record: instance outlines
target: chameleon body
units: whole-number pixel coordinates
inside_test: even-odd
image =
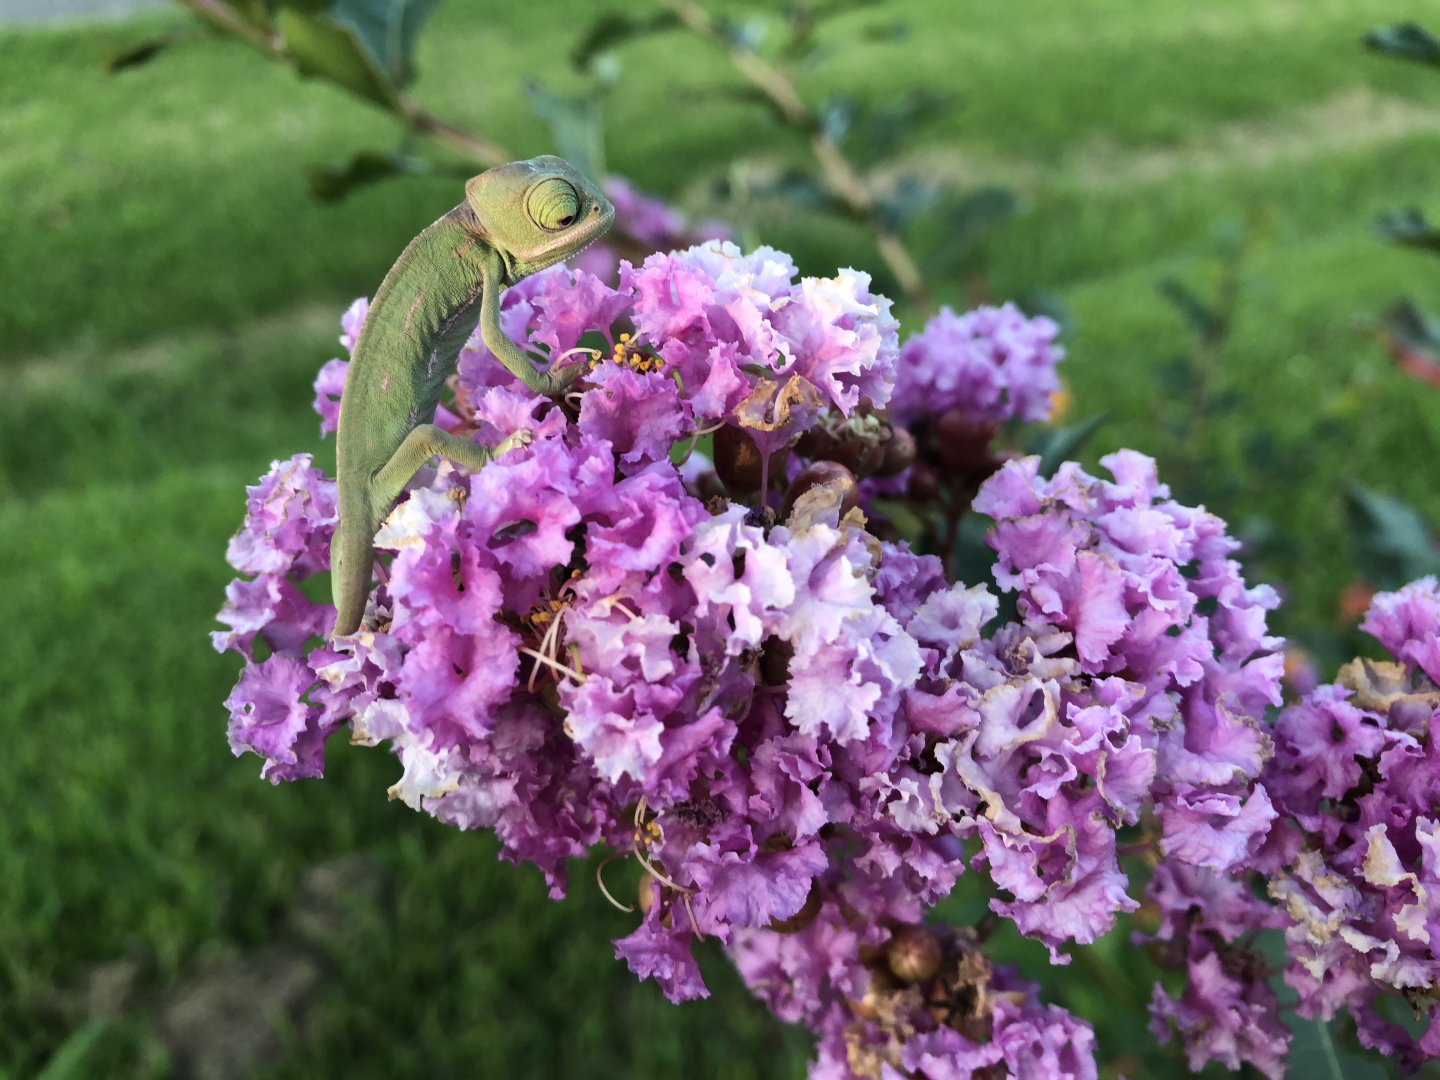
[[[501,166],[466,182],[466,199],[412,240],[384,279],[370,305],[351,358],[342,395],[337,432],[338,523],[331,545],[332,591],[337,613],[333,636],[352,634],[361,627],[371,582],[375,534],[418,469],[437,454],[475,471],[499,454],[530,442],[530,431],[517,432],[492,449],[451,434],[432,423],[448,377],[455,372],[460,351],[478,323],[485,344],[501,363],[535,392],[550,395],[562,392],[585,368],[580,364],[563,372],[541,369],[499,329],[499,296],[506,287],[583,249],[611,227],[615,210],[602,193],[563,159],[547,156]]]

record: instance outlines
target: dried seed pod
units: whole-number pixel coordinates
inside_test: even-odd
[[[932,930],[922,925],[904,927],[892,937],[886,948],[886,961],[890,970],[899,981],[909,984],[916,984],[933,978],[939,969],[943,959],[943,949],[939,940]]]
[[[939,478],[934,468],[923,461],[917,461],[912,469],[908,485],[908,493],[911,498],[920,502],[928,502],[938,497],[940,490]]]
[[[874,474],[880,477],[895,476],[914,463],[916,455],[916,442],[913,435],[905,428],[893,428],[891,438],[884,444],[882,459]]]
[[[990,444],[997,430],[994,424],[972,422],[960,409],[950,409],[938,418],[935,428],[936,452],[940,461],[960,477],[967,477],[982,471],[987,476],[993,465]]]
[[[796,476],[787,490],[781,512],[781,520],[788,519],[801,496],[815,488],[828,487],[833,488],[833,496],[839,503],[839,517],[858,506],[859,491],[857,482],[849,469],[834,461],[823,460],[811,463]]]
[[[714,470],[728,493],[734,496],[747,495],[759,491],[762,480],[762,455],[749,433],[742,428],[727,424],[716,431],[713,438]],[[771,455],[768,479],[772,485],[784,476],[784,463],[788,451],[783,450]]]

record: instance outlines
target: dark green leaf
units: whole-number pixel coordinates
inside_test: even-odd
[[[770,198],[784,200],[804,209],[831,212],[839,210],[839,204],[828,190],[814,176],[798,168],[786,169],[766,180],[750,183],[745,190],[746,197],[763,199]]]
[[[1416,23],[1405,23],[1371,31],[1364,39],[1365,45],[1372,50],[1400,58],[1440,67],[1440,40]]]
[[[1024,312],[1031,316],[1043,316],[1057,323],[1068,336],[1075,331],[1077,325],[1075,318],[1058,293],[1042,289],[1022,290],[1016,297],[1016,303]]]
[[[421,28],[435,7],[437,0],[334,0],[328,13],[336,23],[350,28],[394,86],[404,87],[413,79],[415,42]]]
[[[360,189],[381,181],[401,176],[426,175],[433,170],[424,160],[397,153],[388,153],[377,151],[359,151],[346,162],[318,165],[309,170],[308,181],[311,194],[319,201],[329,203],[341,201]]]
[[[1161,392],[1173,398],[1186,398],[1193,393],[1199,382],[1199,375],[1193,359],[1186,355],[1177,355],[1162,363],[1156,368],[1155,375],[1156,384]]]
[[[952,195],[942,210],[934,233],[942,239],[941,246],[930,252],[926,259],[927,274],[933,277],[949,277],[957,273],[986,231],[995,224],[1016,215],[1022,209],[1019,197],[1007,188],[987,187]]]
[[[1040,471],[1042,476],[1050,476],[1061,463],[1074,457],[1102,426],[1108,417],[1107,413],[1099,413],[1075,424],[1057,428],[1037,428],[1026,446],[1027,453],[1041,455]]]
[[[1347,505],[1356,541],[1356,565],[1365,578],[1378,588],[1392,589],[1418,577],[1440,573],[1440,551],[1432,528],[1415,508],[1395,497],[1358,484],[1353,484],[1346,490]]]
[[[1223,333],[1223,320],[1217,311],[1203,300],[1190,288],[1176,279],[1166,278],[1157,283],[1158,292],[1180,313],[1195,336],[1203,341],[1213,341]]]
[[[876,199],[876,209],[878,217],[891,231],[900,232],[919,215],[934,206],[942,196],[942,190],[934,181],[927,181],[915,176],[903,176],[889,193]]]
[[[821,129],[825,136],[835,143],[842,143],[849,132],[857,111],[856,102],[850,97],[838,96],[828,100],[821,105],[818,111]]]
[[[716,29],[724,40],[733,47],[746,52],[753,52],[757,50],[767,35],[767,28],[764,22],[757,18],[751,18],[740,21],[720,16],[715,19]]]
[[[1421,210],[1411,208],[1384,213],[1375,225],[1375,232],[1382,238],[1388,241],[1440,254],[1440,227],[1429,222]]]
[[[953,95],[924,88],[876,108],[854,108],[847,144],[850,155],[859,165],[872,165],[891,158],[905,140],[916,132],[923,124],[941,114],[953,102]]]
[[[535,116],[549,128],[556,152],[587,176],[597,177],[604,176],[603,123],[599,95],[568,96],[558,93],[537,82],[526,81],[523,87],[526,98]]]
[[[1405,299],[1397,302],[1388,309],[1384,316],[1384,327],[1388,334],[1399,344],[1407,348],[1421,350],[1440,362],[1440,320],[1431,319],[1411,300]]]
[[[1385,313],[1383,324],[1385,342],[1388,350],[1405,373],[1435,386],[1440,386],[1440,321],[1428,318],[1412,301],[1406,299],[1396,303]]]
[[[114,73],[133,67],[138,67],[148,63],[177,40],[175,34],[161,34],[141,41],[112,53],[104,62],[104,67],[107,72]]]
[[[309,15],[293,9],[284,9],[276,15],[276,26],[297,69],[304,76],[325,79],[358,96],[387,107],[393,106],[398,96],[398,87],[363,43],[353,27],[338,22],[326,15]]]
[[[570,60],[577,69],[586,70],[597,55],[639,38],[671,29],[678,25],[678,17],[667,11],[644,17],[615,13],[606,14],[591,24],[571,51]]]

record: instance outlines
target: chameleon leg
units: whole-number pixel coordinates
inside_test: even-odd
[[[386,465],[376,475],[371,485],[372,505],[389,507],[393,505],[420,467],[437,455],[448,459],[472,471],[478,471],[495,458],[513,449],[530,444],[534,436],[527,428],[510,436],[493,449],[472,442],[454,435],[433,424],[422,424],[412,429]]]
[[[587,371],[585,365],[579,364],[567,366],[559,371],[537,369],[528,355],[504,334],[499,321],[501,287],[498,258],[491,260],[484,270],[479,323],[483,342],[509,372],[522,381],[532,392],[547,396],[557,396]]]

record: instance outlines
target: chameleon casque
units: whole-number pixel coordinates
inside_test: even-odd
[[[460,351],[478,323],[484,343],[502,364],[536,394],[559,394],[585,370],[584,364],[561,371],[537,368],[530,357],[502,333],[499,319],[501,290],[582,250],[609,229],[615,217],[612,204],[589,180],[562,158],[545,156],[497,167],[466,182],[466,200],[424,230],[409,244],[384,279],[370,305],[351,358],[341,399],[337,436],[338,523],[331,545],[332,590],[337,613],[333,637],[357,632],[364,616],[374,562],[374,537],[408,483],[422,465],[437,455],[475,471],[497,456],[532,441],[529,429],[516,432],[492,449],[451,434],[432,423],[448,377],[455,372]]]

